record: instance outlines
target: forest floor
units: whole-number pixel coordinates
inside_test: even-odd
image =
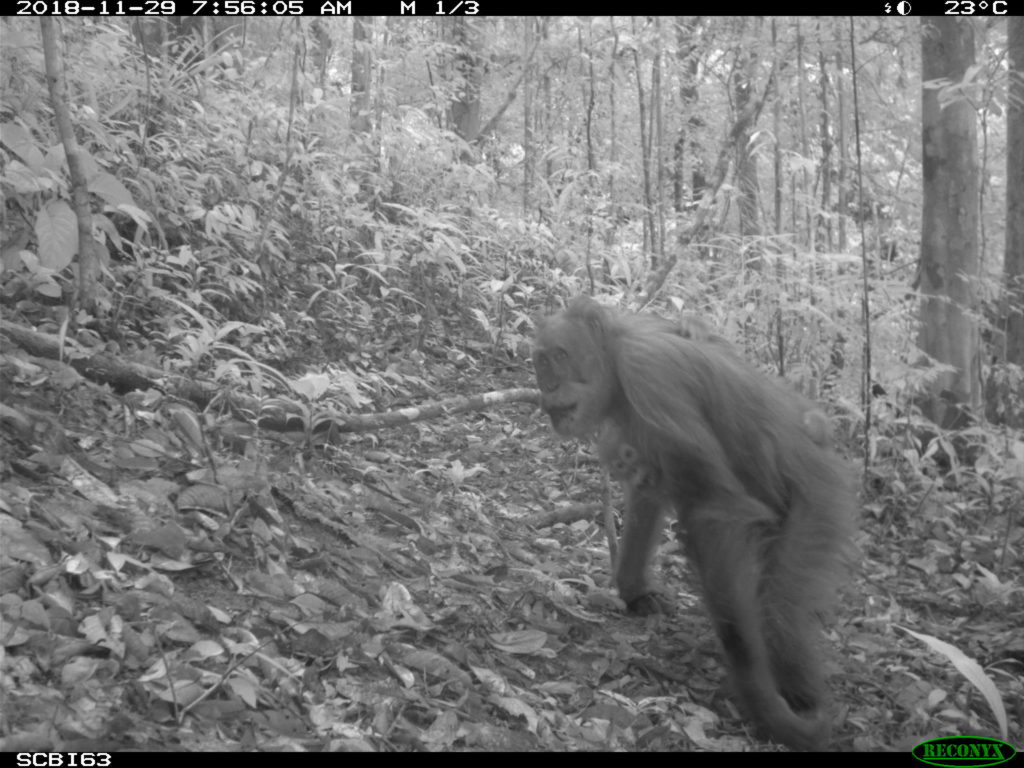
[[[120,398],[89,382],[53,376],[15,382],[19,407],[55,414],[30,436],[2,431],[2,572],[4,749],[141,750],[778,750],[755,739],[725,690],[721,655],[685,559],[666,533],[658,567],[673,612],[645,618],[627,615],[609,585],[608,548],[603,530],[593,519],[536,527],[533,523],[566,504],[600,503],[606,482],[589,449],[558,441],[543,416],[525,404],[439,419],[317,445],[268,434],[240,442],[219,431],[202,450],[153,393]],[[1022,601],[1018,590],[1000,600],[964,586],[958,546],[920,537],[897,504],[868,503],[860,534],[862,561],[825,633],[832,697],[834,750],[906,750],[923,739],[959,733],[998,735],[987,703],[951,665],[900,628],[937,635],[983,663],[1017,659],[1017,667],[993,663],[989,670],[1010,710],[1010,741],[1021,745]],[[527,365],[487,382],[492,388],[533,385]],[[1002,536],[994,527],[972,534],[976,552]],[[994,584],[1021,583],[1017,564]]]

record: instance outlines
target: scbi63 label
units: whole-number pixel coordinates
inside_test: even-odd
[[[20,768],[107,768],[112,765],[110,753],[98,752],[19,752],[16,756],[16,765]]]

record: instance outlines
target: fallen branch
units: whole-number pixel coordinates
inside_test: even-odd
[[[10,323],[4,323],[1,333],[30,354],[54,360],[64,360],[90,381],[108,385],[121,394],[137,390],[155,389],[188,401],[203,409],[213,404],[215,399],[248,423],[264,430],[279,432],[303,432],[309,434],[362,432],[407,425],[419,421],[466,412],[484,410],[510,403],[539,404],[539,391],[529,388],[517,388],[449,398],[436,402],[373,414],[348,414],[334,408],[329,401],[304,402],[293,392],[294,404],[281,397],[257,398],[227,389],[221,384],[195,379],[143,364],[124,360],[115,354],[104,351],[92,353],[77,344],[52,335]]]
[[[563,507],[541,515],[530,521],[531,525],[536,528],[549,527],[558,523],[570,524],[583,520],[593,521],[604,509],[604,505],[600,503],[581,503]]]

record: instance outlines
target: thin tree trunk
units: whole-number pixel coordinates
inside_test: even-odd
[[[533,106],[534,92],[533,76],[535,69],[533,63],[529,61],[523,87],[523,148],[524,152],[522,198],[522,208],[525,215],[530,210],[535,177],[534,114]],[[533,50],[535,38],[535,19],[531,17],[524,17],[523,50],[524,62],[527,58],[529,51]]]
[[[1009,304],[1006,331],[1006,360],[1024,367],[1024,17],[1015,16],[1008,19],[1008,56],[1011,62],[1011,76],[1009,82],[1007,126],[1007,161],[1006,165],[1007,201],[1004,260],[1004,274]]]
[[[96,280],[98,266],[92,232],[92,217],[86,171],[71,119],[63,62],[58,39],[58,21],[52,17],[42,17],[40,20],[46,78],[57,128],[68,164],[72,193],[72,206],[76,214],[78,235],[77,290],[77,305],[92,314],[96,309]]]
[[[370,76],[372,66],[370,41],[372,32],[373,19],[354,16],[352,22],[351,92],[350,113],[350,128],[354,134],[364,134],[370,131]]]

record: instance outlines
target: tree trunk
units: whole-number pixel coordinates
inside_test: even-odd
[[[352,41],[350,123],[350,128],[354,134],[364,134],[370,131],[370,105],[371,57],[371,35],[373,20],[355,16],[352,20]]]
[[[749,241],[762,235],[759,213],[760,203],[757,156],[751,151],[750,140],[754,124],[750,124],[741,136],[737,139],[735,148],[737,160],[736,171],[737,183],[740,193],[738,202],[740,235],[744,238],[747,257],[746,266],[755,270],[761,270],[761,245]],[[755,99],[755,83],[758,59],[754,51],[737,49],[737,60],[733,76],[733,89],[737,112],[741,114],[748,110]],[[758,34],[762,23],[760,19],[754,19]]]
[[[974,408],[979,405],[981,388],[978,327],[970,315],[976,301],[971,282],[978,274],[979,177],[977,155],[977,132],[975,111],[965,95],[950,91],[960,84],[975,61],[973,28],[970,21],[939,17],[925,20],[922,26],[922,69],[923,91],[922,120],[923,209],[919,282],[921,293],[919,347],[934,359],[953,368],[936,376],[920,403],[923,413],[945,429],[958,425],[961,404]]]
[[[458,51],[455,57],[455,97],[450,104],[449,112],[454,131],[469,144],[473,143],[480,133],[481,121],[481,109],[480,98],[483,75],[483,60],[481,54],[482,41],[477,25],[483,22],[466,17],[454,17],[448,20],[452,26],[451,33],[452,41]]]
[[[46,78],[58,133],[65,152],[71,181],[72,201],[78,224],[77,305],[91,313],[96,312],[96,280],[99,268],[92,232],[93,225],[86,171],[81,151],[75,136],[69,108],[67,87],[64,75],[64,65],[58,42],[58,21],[51,17],[40,18]]]
[[[1006,360],[1024,367],[1024,16],[1008,18],[1008,56],[1011,62],[1008,99],[1007,132],[1007,164],[1006,169],[1007,191],[1007,211],[1005,237],[1004,274],[1010,308],[1007,319],[1006,336]]]

